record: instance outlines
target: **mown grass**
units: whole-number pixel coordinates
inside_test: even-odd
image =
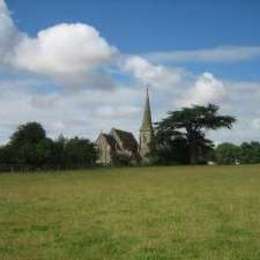
[[[260,166],[253,166],[207,167],[157,167],[113,169],[101,169],[84,171],[24,174],[0,174],[0,259],[117,259],[201,259],[228,259],[239,260],[260,259]]]

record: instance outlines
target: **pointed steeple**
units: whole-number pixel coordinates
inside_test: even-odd
[[[144,110],[143,119],[141,127],[141,130],[148,130],[152,129],[152,123],[151,112],[149,96],[149,91],[147,86],[146,91],[146,97]]]
[[[150,157],[151,154],[154,150],[154,134],[153,130],[151,112],[149,96],[148,88],[147,87],[146,93],[146,97],[144,111],[142,124],[140,130],[140,139],[139,150],[141,158],[143,163],[149,163],[151,158]]]

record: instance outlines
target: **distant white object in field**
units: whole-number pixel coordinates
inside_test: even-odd
[[[208,161],[207,164],[210,165],[215,165],[217,164],[213,161]]]

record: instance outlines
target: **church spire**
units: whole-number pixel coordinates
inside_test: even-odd
[[[146,97],[144,110],[143,119],[142,123],[141,130],[148,130],[152,129],[152,121],[151,112],[149,96],[149,90],[147,86],[146,91]]]
[[[145,163],[149,163],[151,158],[150,157],[154,149],[154,135],[153,131],[152,120],[150,104],[148,88],[146,90],[146,97],[144,111],[142,123],[140,130],[140,143],[139,148],[141,157],[143,162]]]

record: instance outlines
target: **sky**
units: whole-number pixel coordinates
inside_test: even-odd
[[[72,1],[52,0],[39,1],[31,0],[0,0],[0,143],[6,143],[18,125],[30,121],[38,121],[43,125],[50,137],[56,138],[61,134],[70,137],[74,136],[87,137],[94,141],[100,131],[109,131],[112,126],[134,132],[137,138],[141,121],[146,87],[149,87],[154,123],[167,116],[168,111],[179,109],[184,106],[215,104],[220,105],[220,113],[233,115],[238,119],[232,130],[209,131],[209,135],[216,143],[227,142],[260,141],[260,69],[260,2],[256,0],[231,0],[227,1],[195,0],[109,0],[76,0]]]

